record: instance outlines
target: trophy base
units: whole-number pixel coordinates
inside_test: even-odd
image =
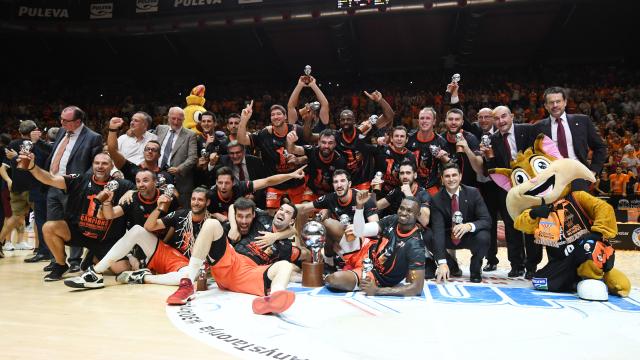
[[[17,162],[17,164],[16,168],[20,170],[24,170],[24,171],[28,170],[31,159],[22,159]]]
[[[324,286],[323,276],[324,266],[324,262],[312,263],[306,261],[302,263],[302,286],[307,287],[320,287]]]

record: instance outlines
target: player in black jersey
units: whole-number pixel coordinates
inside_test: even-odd
[[[483,159],[479,150],[479,140],[471,133],[462,130],[463,120],[463,113],[461,109],[453,108],[446,113],[445,123],[447,130],[440,135],[445,138],[447,144],[446,149],[450,157],[459,167],[462,174],[462,183],[469,186],[477,187],[477,174],[483,174]],[[461,134],[463,139],[458,139],[457,134]]]
[[[300,266],[302,260],[310,259],[310,253],[306,248],[300,245],[295,229],[286,221],[287,217],[285,212],[281,207],[273,218],[263,211],[258,209],[252,200],[240,197],[233,205],[235,216],[229,219],[230,227],[234,221],[238,230],[237,238],[229,234],[229,239],[237,252],[250,258],[258,265],[272,264],[280,260],[285,260]]]
[[[161,174],[165,179],[167,184],[174,184],[173,176],[166,171],[161,169],[158,165],[158,161],[160,157],[160,143],[155,140],[151,140],[145,145],[143,153],[144,161],[139,164],[134,164],[126,159],[118,149],[118,131],[122,126],[125,121],[121,118],[113,117],[109,123],[109,131],[107,139],[107,148],[110,155],[116,168],[120,170],[123,174],[125,179],[135,183],[136,173],[142,169],[147,169],[155,173],[156,175]]]
[[[125,228],[124,219],[108,220],[103,217],[100,205],[96,198],[106,184],[111,180],[110,173],[113,167],[113,162],[107,153],[99,153],[94,158],[91,171],[79,175],[53,175],[33,164],[33,154],[21,154],[20,159],[30,160],[29,170],[36,179],[44,184],[64,190],[69,194],[64,221],[53,221],[45,223],[43,227],[44,237],[56,261],[51,272],[45,276],[45,281],[53,281],[60,280],[69,267],[66,263],[65,245],[86,247],[92,251],[93,255],[99,259],[104,256],[113,244],[124,234]],[[119,186],[113,199],[119,199],[123,193],[132,188],[133,184],[126,180],[116,180]]]
[[[400,166],[398,175],[399,181],[401,185],[396,187],[384,195],[380,194],[379,199],[375,204],[379,212],[384,210],[384,214],[392,215],[396,214],[402,200],[406,197],[415,197],[420,202],[420,213],[418,217],[418,222],[425,228],[428,226],[430,213],[429,206],[430,197],[427,191],[416,182],[417,175],[415,165],[413,162],[406,160]]]
[[[418,123],[418,130],[410,135],[406,147],[416,156],[417,166],[418,183],[428,191],[430,195],[434,195],[439,190],[440,178],[440,165],[450,161],[446,149],[447,145],[446,140],[434,132],[434,128],[436,121],[436,111],[431,107],[425,107],[419,112]],[[438,151],[434,154],[431,149],[432,145]]]
[[[295,145],[297,138],[296,132],[290,132],[287,136],[287,146],[290,153],[301,156],[307,156],[308,166],[306,170],[307,176],[307,187],[302,201],[311,201],[315,200],[320,196],[327,194],[333,191],[332,178],[334,171],[338,169],[346,169],[346,160],[335,150],[336,146],[336,133],[331,129],[326,129],[320,132],[319,137],[318,144],[314,146],[310,145],[300,146]]]
[[[106,189],[102,191],[107,196],[102,206],[103,215],[107,219],[113,219],[123,217],[127,219],[129,230],[123,237],[119,239],[101,260],[96,264],[90,267],[80,276],[65,280],[65,285],[74,288],[104,288],[104,283],[102,274],[116,262],[126,256],[127,256],[135,271],[125,271],[117,277],[118,282],[147,283],[177,285],[182,275],[172,275],[171,272],[177,272],[188,264],[188,259],[178,251],[161,241],[165,234],[162,230],[152,233],[148,232],[142,227],[152,211],[156,209],[156,202],[161,195],[155,185],[156,179],[154,173],[147,169],[139,171],[136,175],[136,187],[138,191],[133,198],[131,202],[113,207],[111,201],[113,193]],[[142,252],[142,256],[147,259],[148,269],[139,269],[139,260],[129,254],[136,245]],[[173,211],[178,205],[177,201],[173,199],[168,211]],[[150,275],[152,271],[157,274],[169,274],[167,275]]]
[[[411,162],[416,163],[415,155],[406,148],[407,138],[407,129],[403,126],[396,126],[391,133],[390,144],[379,146],[375,159],[375,163],[376,171],[382,172],[383,189],[387,192],[400,185],[398,174],[401,163],[406,160]]]
[[[250,145],[261,152],[261,158],[271,174],[286,174],[292,172],[301,163],[298,157],[288,153],[286,149],[286,137],[289,132],[296,131],[300,139],[302,139],[302,126],[287,123],[286,110],[280,105],[273,105],[270,111],[271,125],[253,134],[247,133],[247,124],[252,114],[253,100],[242,112],[240,125],[238,129],[238,142],[246,146]],[[270,213],[274,213],[279,208],[282,197],[286,194],[293,203],[301,203],[305,187],[303,178],[294,178],[275,186],[268,187],[266,193],[266,205]],[[304,145],[303,141],[299,140],[299,144]]]
[[[228,221],[227,214],[229,206],[237,199],[246,195],[267,187],[274,186],[293,179],[303,179],[305,175],[304,172],[306,165],[290,173],[273,175],[264,179],[259,179],[252,181],[234,181],[233,171],[228,167],[219,168],[216,172],[216,184],[211,189],[211,200],[208,209],[209,213],[215,218],[222,222]]]
[[[287,106],[287,116],[289,124],[294,124],[298,123],[298,114],[297,110],[300,94],[303,88],[310,88],[314,93],[320,105],[320,109],[314,110],[307,106],[300,110],[301,114],[304,120],[303,111],[308,111],[311,118],[309,120],[313,125],[313,132],[318,133],[327,128],[330,120],[329,115],[329,102],[316,82],[316,80],[313,76],[309,76],[310,81],[308,83],[303,80],[304,76],[301,76],[290,96]]]
[[[422,232],[417,223],[416,215],[419,211],[420,204],[415,197],[407,197],[403,199],[396,215],[387,216],[379,222],[365,224],[363,212],[365,203],[370,200],[370,195],[366,192],[358,193],[356,214],[354,221],[354,232],[357,237],[372,237],[379,236],[380,240],[371,240],[363,243],[360,251],[346,258],[347,263],[346,270],[336,272],[326,277],[325,282],[326,286],[335,291],[353,291],[359,289],[363,290],[367,295],[386,296],[416,296],[421,294],[424,285],[425,267],[425,245]],[[366,257],[372,261],[373,269],[363,274],[363,261]],[[406,278],[407,285],[398,285]]]

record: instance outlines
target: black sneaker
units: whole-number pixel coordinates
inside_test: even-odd
[[[104,287],[104,282],[102,274],[96,273],[92,265],[80,276],[76,277],[65,280],[64,283],[67,286],[74,288],[88,288],[92,289]]]
[[[51,272],[44,277],[44,281],[57,281],[61,280],[63,275],[69,270],[69,266],[65,264],[66,265],[60,265],[56,263],[53,263],[53,268]]]
[[[48,272],[52,271],[54,269],[54,265],[56,264],[54,259],[52,258],[50,263],[43,268],[43,271]]]

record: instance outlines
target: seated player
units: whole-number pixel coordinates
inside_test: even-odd
[[[413,162],[409,161],[405,161],[399,166],[398,176],[400,185],[394,188],[383,196],[376,202],[376,206],[379,211],[386,210],[384,214],[396,214],[402,199],[408,196],[416,197],[420,203],[420,213],[417,220],[425,229],[429,222],[430,211],[429,206],[430,197],[427,191],[416,182],[417,174],[416,168]],[[374,180],[371,185],[375,185]]]
[[[348,291],[363,290],[367,295],[386,296],[416,296],[421,294],[424,285],[425,267],[425,245],[422,232],[417,224],[416,216],[419,212],[420,205],[418,200],[413,197],[405,197],[400,204],[397,214],[385,217],[379,222],[370,222],[365,224],[363,213],[364,205],[369,199],[370,195],[366,192],[359,192],[357,198],[354,231],[355,235],[361,237],[371,237],[380,236],[380,240],[370,240],[362,242],[362,249],[346,258],[346,270],[336,272],[327,276],[324,284],[330,289],[336,291]],[[363,261],[367,258],[371,260],[373,267],[370,271],[363,273]],[[405,279],[407,284],[398,285]]]

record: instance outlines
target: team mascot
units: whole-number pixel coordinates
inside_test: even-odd
[[[518,153],[517,160],[511,162],[511,169],[500,168],[488,170],[493,181],[508,192],[506,200],[507,209],[514,222],[514,227],[523,232],[534,235],[535,242],[546,246],[549,262],[545,267],[536,272],[532,281],[534,289],[558,292],[573,292],[577,285],[578,296],[590,300],[607,300],[607,292],[624,297],[628,296],[631,285],[627,277],[620,271],[614,268],[614,251],[608,240],[617,236],[617,227],[614,210],[609,204],[583,191],[572,191],[571,182],[580,178],[595,183],[595,177],[587,167],[578,161],[563,158],[553,141],[541,133],[536,139],[532,148],[527,149],[524,153]]]
[[[205,90],[205,85],[198,85],[192,89],[190,95],[186,97],[187,106],[183,109],[184,111],[185,118],[183,123],[183,127],[195,131],[198,135],[202,135],[202,130],[200,126],[200,117],[206,110],[203,106],[207,100],[204,98]]]

